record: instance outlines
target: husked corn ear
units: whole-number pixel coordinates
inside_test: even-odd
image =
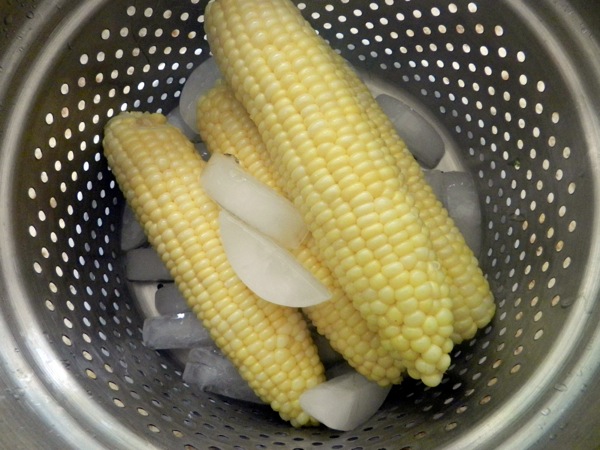
[[[438,385],[449,364],[452,345],[453,317],[448,285],[429,241],[429,237],[401,174],[346,80],[337,73],[331,50],[302,17],[293,4],[286,0],[217,0],[209,4],[205,13],[205,28],[212,52],[222,73],[255,124],[285,186],[285,192],[300,210],[316,242],[324,262],[334,274],[372,330],[378,332],[383,346],[396,354],[412,376],[431,386]]]
[[[332,292],[332,298],[328,301],[303,310],[321,335],[327,338],[334,349],[341,354],[359,373],[383,386],[401,383],[404,368],[400,361],[383,348],[378,334],[369,329],[365,320],[344,292],[337,280],[321,261],[314,239],[309,235],[301,247],[292,252],[301,264],[315,275]],[[232,153],[239,160],[242,167],[262,182],[282,193],[278,176],[269,158],[259,132],[241,103],[236,100],[230,88],[222,82],[206,94],[198,103],[197,113],[198,129],[202,138],[211,153],[223,152]]]
[[[432,244],[437,257],[448,278],[453,302],[454,330],[452,339],[457,344],[473,337],[479,329],[487,325],[491,320],[495,312],[495,302],[488,283],[479,266],[477,259],[473,254],[456,225],[427,182],[419,165],[395,130],[393,125],[379,106],[369,90],[343,58],[335,53],[340,70],[343,72],[373,125],[378,131],[405,178],[408,190],[413,196],[421,218],[429,230]]]
[[[323,368],[303,317],[298,310],[275,305],[258,298],[237,278],[226,257],[221,242],[217,223],[218,207],[203,192],[199,180],[204,163],[189,141],[160,114],[121,113],[109,121],[105,129],[104,150],[109,164],[126,199],[143,225],[150,242],[158,251],[190,306],[210,332],[216,343],[238,368],[241,374],[260,398],[267,402],[286,420],[297,426],[315,422],[299,406],[299,397],[302,392],[324,381]]]

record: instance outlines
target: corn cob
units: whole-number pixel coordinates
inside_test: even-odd
[[[348,81],[355,95],[366,112],[372,124],[377,130],[405,177],[408,190],[414,197],[421,218],[430,231],[430,237],[434,251],[447,276],[453,302],[454,330],[451,338],[457,344],[474,337],[478,329],[482,328],[490,322],[495,312],[495,305],[492,293],[475,256],[465,242],[464,238],[427,182],[419,165],[395,130],[392,123],[381,109],[367,87],[355,72],[340,55],[333,53],[332,57],[336,63],[343,77]]]
[[[285,192],[301,211],[318,246],[323,260],[339,281],[372,330],[379,332],[383,347],[397,355],[412,376],[431,386],[438,385],[449,364],[452,345],[453,319],[448,285],[430,244],[428,230],[423,225],[412,196],[408,192],[401,173],[347,82],[337,74],[329,46],[317,35],[292,4],[286,0],[219,0],[209,3],[205,13],[205,28],[210,46],[220,70],[256,125],[281,178],[285,181]]]
[[[190,142],[174,127],[166,123],[166,118],[160,114],[123,113],[109,121],[105,129],[104,150],[109,164],[125,197],[143,226],[151,244],[156,248],[190,306],[209,331],[215,342],[238,368],[242,376],[261,399],[268,403],[285,419],[298,426],[315,422],[300,407],[298,400],[301,393],[324,380],[324,370],[302,314],[297,310],[274,305],[256,297],[235,275],[228,262],[221,244],[217,224],[218,208],[203,192],[199,182],[199,177],[204,163]]]
[[[400,383],[404,369],[400,361],[394,358],[381,345],[379,335],[369,329],[365,320],[347,297],[336,279],[328,268],[321,262],[315,242],[309,235],[300,248],[292,251],[295,257],[325,285],[333,295],[330,301],[308,308],[304,308],[305,313],[319,332],[328,339],[332,347],[344,357],[359,373],[383,386]],[[235,155],[245,169],[261,181],[283,194],[277,174],[269,158],[259,132],[244,108],[235,98],[228,85],[222,82],[206,94],[198,103],[197,114],[197,127],[203,140],[211,153],[226,152]]]

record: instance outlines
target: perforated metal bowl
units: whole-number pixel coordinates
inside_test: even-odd
[[[119,223],[123,200],[101,153],[102,127],[108,118],[125,109],[168,111],[175,106],[187,74],[209,55],[203,32],[204,1],[6,0],[0,6],[0,309],[0,448],[340,449],[521,448],[595,448],[600,441],[600,372],[598,198],[600,131],[600,13],[595,1],[388,0],[376,2],[338,0],[297,3],[307,18],[347,59],[380,83],[398,90],[442,132],[455,162],[475,176],[483,210],[484,238],[481,260],[495,293],[499,309],[492,325],[453,352],[453,364],[441,386],[431,390],[409,381],[394,391],[380,412],[360,429],[345,433],[316,428],[296,430],[281,422],[269,409],[238,403],[199,392],[181,382],[181,366],[168,354],[148,350],[141,345],[142,314],[123,276],[123,259],[119,249]]]

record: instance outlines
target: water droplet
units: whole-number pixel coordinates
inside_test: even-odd
[[[34,17],[34,13],[33,11],[29,11],[26,13],[26,17],[29,19],[32,19]]]
[[[8,14],[8,15],[4,17],[4,24],[8,25],[12,24],[14,20],[14,16],[10,14]]]
[[[24,393],[24,392],[22,389],[18,388],[14,390],[13,389],[11,393],[13,398],[18,401],[18,399],[19,401]]]
[[[551,409],[549,408],[545,408],[540,411],[542,415],[547,416],[551,413]]]
[[[567,390],[567,386],[565,384],[561,383],[557,383],[556,385],[555,383],[554,389],[560,392],[565,392]]]
[[[572,296],[564,296],[566,297],[562,297],[559,303],[561,307],[565,309],[568,308],[573,305],[576,299],[576,297]]]

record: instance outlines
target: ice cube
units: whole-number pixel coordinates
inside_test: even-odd
[[[326,286],[302,265],[298,261],[291,253],[260,232],[222,208],[219,214],[219,229],[223,248],[230,264],[236,274],[247,287],[264,300],[288,307],[305,307],[324,302],[330,298],[331,294]]]
[[[176,106],[167,116],[167,121],[172,125],[180,129],[185,136],[190,140],[194,140],[198,139],[198,135],[196,131],[190,128],[182,116],[179,106]]]
[[[467,174],[455,172],[456,173],[449,173],[449,178],[446,193],[446,197],[447,207],[450,215],[463,235],[467,244],[476,256],[480,254],[482,229],[481,220],[482,222],[479,200],[473,179]]]
[[[412,108],[394,97],[385,94],[381,94],[376,97],[376,101],[392,123],[398,134],[405,142],[409,150],[420,164],[424,167],[430,169],[436,167],[444,155],[445,148],[444,141],[432,125]]]
[[[350,371],[342,375],[337,376],[306,391],[300,396],[300,404],[303,410],[330,428],[343,431],[350,431],[364,423],[378,410],[385,400],[391,387],[381,387],[377,383],[370,381],[355,371]]]
[[[129,281],[172,281],[173,278],[155,250],[150,247],[143,247],[130,250],[126,253],[126,276]]]
[[[264,403],[253,391],[248,384],[241,376],[235,366],[224,356],[220,350],[213,345],[195,348],[191,350],[183,374],[183,380],[189,384],[194,384],[198,386],[204,391],[228,397],[229,398],[255,403]]]
[[[195,68],[186,81],[182,90],[180,97],[180,101],[179,105],[181,116],[190,128],[195,131],[197,130],[196,117],[196,104],[198,99],[210,89],[211,89],[219,78],[221,78],[221,74],[216,64],[215,59],[211,57]]]
[[[442,172],[437,170],[425,171],[426,179],[439,199],[447,210],[465,239],[466,243],[477,257],[480,253],[482,232],[481,225],[482,221],[479,200],[475,184],[471,175],[465,172]]]
[[[186,313],[178,313],[173,315],[145,318],[143,326],[143,343],[146,347],[157,350],[166,349],[180,349],[191,348],[203,345],[214,345],[209,333],[192,312]]]
[[[191,312],[188,306],[185,299],[177,287],[175,283],[167,283],[157,289],[155,296],[155,307],[159,314],[164,315],[173,315],[179,313]]]
[[[144,245],[147,241],[147,239],[143,228],[136,218],[132,209],[126,204],[123,210],[121,229],[121,238],[120,245],[122,250],[127,251]]]
[[[207,148],[205,144],[202,142],[195,142],[194,144],[197,152],[202,158],[203,160],[207,161],[210,157],[210,153]]]

